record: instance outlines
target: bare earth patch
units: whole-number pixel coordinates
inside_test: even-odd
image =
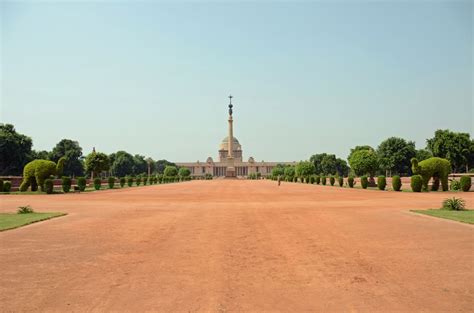
[[[64,217],[0,233],[0,295],[1,311],[156,311],[205,312],[264,311],[301,312],[305,311],[470,312],[474,306],[474,226],[415,214],[408,210],[438,207],[448,193],[406,193],[382,192],[284,183],[279,187],[272,181],[217,180],[192,182],[92,193],[57,195],[24,195],[0,196],[0,212],[14,212],[18,206],[29,204],[38,212],[59,211],[69,214]],[[466,196],[467,207],[474,207],[472,196]]]

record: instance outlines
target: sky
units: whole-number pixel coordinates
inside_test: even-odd
[[[0,123],[13,123],[18,132],[31,136],[36,150],[50,150],[63,138],[77,140],[87,155],[95,146],[97,151],[111,153],[119,150],[178,162],[204,160],[209,156],[217,159],[218,145],[227,134],[228,94],[234,95],[234,135],[240,141],[245,159],[252,156],[258,161],[297,161],[307,159],[314,153],[333,153],[345,159],[353,146],[366,144],[375,147],[384,139],[395,136],[415,141],[418,148],[424,148],[426,139],[432,137],[436,129],[446,129],[473,134],[473,1],[371,1],[295,2],[249,1],[231,2],[88,1],[12,2],[0,1]]]

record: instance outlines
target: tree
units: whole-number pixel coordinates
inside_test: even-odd
[[[111,163],[111,170],[113,174],[114,175],[118,177],[123,177],[128,175],[132,175],[134,174],[134,170],[135,162],[134,157],[130,154],[124,151],[119,151],[114,154],[113,155],[113,163]]]
[[[68,139],[63,139],[55,146],[50,154],[50,160],[56,162],[61,158],[64,157],[66,158],[66,162],[64,166],[63,175],[66,176],[84,176],[84,171],[83,164],[81,161],[82,153],[82,149],[77,141],[75,141]]]
[[[315,174],[318,175],[322,174],[323,172],[321,165],[322,161],[327,155],[326,153],[321,153],[323,154],[315,154],[310,157],[310,162],[312,162],[314,164],[315,168]]]
[[[181,177],[189,177],[191,175],[191,171],[187,168],[185,167],[183,167],[179,169],[178,174]]]
[[[423,149],[418,149],[420,150],[416,150],[416,156],[415,156],[418,161],[422,161],[429,158],[433,156],[431,152],[429,150]]]
[[[290,166],[286,167],[284,172],[285,176],[292,180],[294,178],[295,174],[295,166]]]
[[[285,165],[279,164],[277,164],[272,170],[272,176],[276,177],[280,176],[284,176],[285,172]]]
[[[85,166],[87,173],[91,173],[91,177],[94,177],[94,172],[97,176],[98,175],[102,172],[108,170],[110,165],[108,156],[106,154],[98,152],[91,152],[86,158],[85,162]]]
[[[332,175],[336,174],[337,170],[337,166],[336,157],[334,154],[324,154],[324,156],[321,161],[320,165],[321,173],[325,175]]]
[[[167,166],[172,166],[177,167],[175,163],[170,162],[166,160],[160,160],[156,162],[156,170],[158,174],[163,174],[166,167]]]
[[[364,145],[360,146],[357,146],[350,150],[350,153],[347,159],[349,161],[353,154],[354,153],[361,150],[370,150],[375,152],[375,149],[368,145]],[[350,164],[350,161],[349,162]]]
[[[410,160],[417,155],[416,154],[415,143],[411,141],[407,141],[401,138],[395,137],[390,137],[382,142],[377,149],[377,153],[379,160],[379,164],[382,170],[390,173],[390,177],[393,173],[398,174],[410,174],[411,163]]]
[[[156,162],[150,157],[149,156],[146,160],[148,168],[148,176],[149,176],[156,171]]]
[[[30,159],[33,160],[39,159],[42,160],[49,160],[50,158],[50,152],[43,150],[39,151],[33,150],[32,151],[30,155]]]
[[[144,156],[138,154],[133,157],[134,161],[134,166],[133,173],[136,175],[142,174],[147,172],[148,170],[148,166]]]
[[[474,162],[470,153],[472,142],[468,133],[460,133],[452,132],[449,130],[437,130],[435,133],[433,138],[427,140],[427,149],[429,149],[435,157],[447,158],[451,163],[453,171],[458,172],[465,171],[466,167]]]
[[[313,163],[309,161],[302,161],[298,163],[295,168],[295,173],[297,177],[307,177],[314,174],[315,170],[315,167]]]
[[[173,166],[166,166],[166,168],[164,170],[164,175],[168,177],[172,177],[177,176],[178,172],[177,167]]]
[[[351,167],[358,176],[369,174],[371,178],[374,176],[377,170],[378,166],[378,161],[376,153],[372,150],[358,150],[350,154],[352,158],[349,159],[349,163]]]
[[[336,160],[336,166],[337,174],[340,176],[346,177],[349,175],[349,171],[350,169],[345,160],[338,158]]]
[[[9,124],[0,124],[0,175],[22,175],[23,168],[31,159],[32,149],[32,141],[30,137],[17,133],[13,125]]]

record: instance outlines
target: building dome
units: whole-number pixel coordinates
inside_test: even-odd
[[[229,137],[225,137],[221,143],[220,146],[220,150],[228,150],[228,145]],[[241,146],[237,138],[235,137],[233,137],[233,150],[241,150]]]

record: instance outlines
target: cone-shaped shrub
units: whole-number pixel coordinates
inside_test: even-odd
[[[136,185],[139,186],[140,186],[141,182],[142,182],[142,178],[141,177],[137,177],[136,180]]]
[[[113,189],[115,186],[115,177],[109,177],[108,179],[108,183],[109,189]]]
[[[314,184],[315,181],[315,177],[314,176],[310,176],[310,184]]]
[[[472,185],[472,181],[470,176],[462,176],[460,180],[461,188],[461,190],[465,192],[469,191]]]
[[[85,190],[86,188],[87,183],[86,178],[82,177],[78,177],[77,179],[77,183],[78,187],[81,192]]]
[[[132,177],[128,177],[127,180],[127,185],[130,187],[132,187],[134,182],[134,178]]]
[[[322,185],[326,185],[327,179],[326,181],[326,176],[321,176],[321,181]]]
[[[119,181],[120,183],[121,188],[123,188],[126,182],[126,178],[125,177],[121,177]]]
[[[350,188],[353,188],[355,184],[355,180],[353,176],[349,176],[348,179],[348,184]]]
[[[143,177],[143,185],[146,186],[148,182],[148,178],[147,177]]]
[[[377,177],[377,186],[379,190],[385,190],[386,184],[386,177],[382,175]]]
[[[101,188],[101,179],[99,178],[95,178],[94,181],[93,180],[95,190],[100,190]]]
[[[392,187],[394,191],[400,191],[402,185],[400,176],[393,176],[392,179]]]
[[[420,175],[415,175],[411,176],[411,188],[413,192],[421,192],[422,188],[422,176]]]
[[[3,192],[9,193],[11,189],[11,182],[9,181],[5,181],[3,185]]]
[[[62,178],[62,189],[64,193],[68,193],[70,191],[71,187],[71,178],[66,176],[65,176],[63,177]]]
[[[335,182],[335,177],[334,176],[330,176],[330,182],[331,186],[334,186]]]
[[[46,179],[44,182],[45,192],[48,194],[52,194],[53,192],[53,190],[54,184],[52,179]]]
[[[367,176],[362,176],[361,179],[361,185],[363,189],[367,189],[368,185],[368,180]]]
[[[338,183],[340,187],[343,187],[344,182],[343,177],[339,176],[338,179]]]
[[[319,175],[315,177],[315,181],[317,185],[318,184],[319,185],[321,181],[321,177]]]

